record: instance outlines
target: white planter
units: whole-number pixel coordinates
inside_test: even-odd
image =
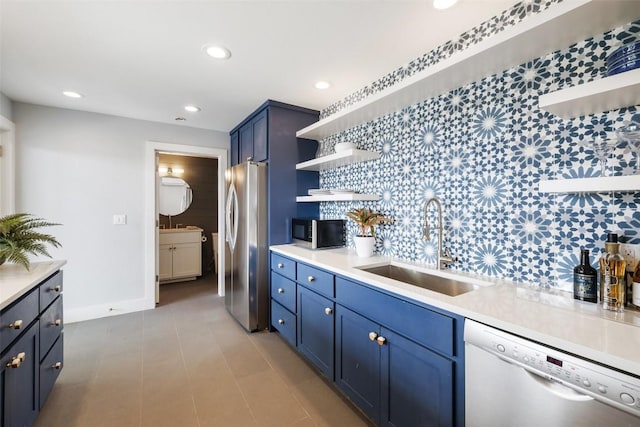
[[[356,249],[356,252],[359,257],[372,257],[375,246],[375,238],[370,236],[355,236],[353,237]]]

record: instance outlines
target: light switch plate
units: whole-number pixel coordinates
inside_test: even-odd
[[[126,215],[124,214],[114,214],[113,217],[113,224],[116,225],[125,225],[126,223]]]
[[[619,250],[620,254],[624,257],[627,263],[627,271],[635,271],[636,266],[640,259],[640,245],[634,244],[627,244],[621,243]]]

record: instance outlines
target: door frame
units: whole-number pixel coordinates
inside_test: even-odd
[[[4,216],[10,214],[15,213],[15,124],[0,114],[0,137],[2,150],[0,162],[2,162],[1,168],[0,186],[0,216]]]
[[[224,249],[225,224],[224,219],[224,209],[226,196],[225,173],[228,166],[228,150],[223,148],[214,148],[153,141],[146,141],[145,154],[145,197],[144,242],[145,262],[144,275],[145,295],[150,299],[154,296],[154,300],[157,304],[159,298],[156,277],[158,273],[157,253],[158,249],[158,232],[159,227],[157,223],[158,216],[156,198],[156,182],[157,178],[156,157],[160,152],[181,154],[198,157],[216,158],[218,162],[218,247]],[[224,296],[224,268],[219,267],[217,272],[218,278],[218,296]],[[225,267],[225,250],[218,250],[218,266]]]

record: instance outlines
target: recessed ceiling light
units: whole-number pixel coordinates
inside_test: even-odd
[[[325,81],[319,81],[315,83],[315,88],[321,90],[328,89],[331,85],[329,82]]]
[[[174,120],[177,121],[186,121],[187,119],[183,117],[175,117]]]
[[[226,48],[221,46],[213,45],[206,45],[204,48],[205,52],[210,56],[216,59],[227,59],[231,57],[231,52]]]
[[[61,92],[66,96],[72,98],[82,98],[83,96],[83,95],[77,92],[73,91],[65,91]]]
[[[441,9],[439,10],[447,9],[451,7],[456,4],[458,0],[433,0],[433,7],[436,9]]]
[[[193,105],[188,105],[183,108],[187,111],[193,113],[198,112],[202,110],[198,107]]]

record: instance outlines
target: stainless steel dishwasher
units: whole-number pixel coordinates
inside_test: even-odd
[[[640,426],[640,379],[635,376],[589,361],[467,319],[464,332],[465,346],[465,418],[467,427],[607,427]]]

